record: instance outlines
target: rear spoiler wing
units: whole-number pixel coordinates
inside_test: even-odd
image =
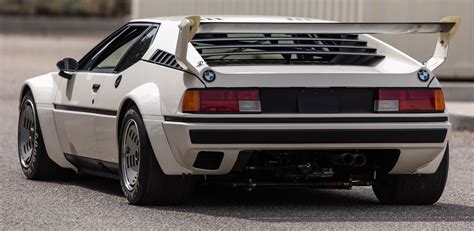
[[[180,66],[187,71],[200,76],[203,69],[192,65],[187,59],[187,49],[189,43],[197,32],[206,33],[328,33],[359,34],[400,34],[423,33],[439,33],[438,39],[433,57],[423,64],[432,71],[438,67],[446,60],[448,53],[449,43],[456,33],[458,29],[460,21],[460,16],[451,16],[443,18],[440,22],[400,23],[351,23],[329,22],[290,22],[278,23],[264,22],[260,23],[232,22],[221,21],[209,22],[201,22],[200,16],[189,16],[182,20],[179,25],[179,34],[176,49],[176,59]]]

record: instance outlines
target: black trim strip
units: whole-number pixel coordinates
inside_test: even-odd
[[[219,123],[372,123],[395,122],[444,122],[448,121],[448,117],[362,117],[318,118],[192,118],[180,117],[164,116],[165,121],[178,122],[186,122]]]
[[[302,55],[321,56],[345,56],[368,57],[381,58],[385,58],[385,56],[372,53],[352,52],[329,51],[320,52],[312,51],[302,51],[298,50],[294,51],[288,50],[282,50],[278,51],[245,51],[235,52],[231,52],[199,53],[204,58],[218,56],[228,56],[233,55],[237,56],[258,55],[266,55],[275,54],[279,55],[290,54]]]
[[[65,158],[72,164],[78,168],[79,172],[87,174],[100,176],[114,179],[118,179],[119,164],[117,163],[109,162],[77,155],[70,154],[64,153]]]
[[[96,109],[92,108],[83,107],[66,105],[54,104],[54,108],[60,110],[72,111],[89,113],[105,115],[113,116],[117,116],[117,111],[111,110]]]
[[[225,44],[227,45],[195,45],[195,49],[199,50],[200,49],[211,49],[234,48],[340,48],[355,49],[359,50],[361,49],[368,50],[373,53],[376,53],[376,48],[369,47],[365,46],[340,45],[328,45],[306,44],[233,44],[229,45]]]
[[[198,129],[189,131],[192,144],[277,144],[323,143],[440,143],[444,142],[447,133],[447,129],[323,129],[319,130],[311,129],[271,129],[261,130],[257,129],[239,130],[233,130],[217,129],[213,130]]]
[[[197,43],[210,42],[219,42],[226,41],[224,42],[247,41],[302,41],[320,41],[343,42],[362,43],[364,47],[366,44],[367,46],[367,41],[358,39],[352,39],[330,38],[319,38],[297,37],[221,37],[219,38],[194,38],[190,41],[193,42]]]

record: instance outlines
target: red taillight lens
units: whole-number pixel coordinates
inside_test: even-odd
[[[444,97],[443,93],[441,89],[379,89],[376,96],[375,105],[375,111],[378,112],[443,112],[445,109]]]
[[[201,90],[187,90],[184,97],[183,108],[183,112],[205,113],[234,112],[261,112],[259,93],[257,89],[205,89]]]

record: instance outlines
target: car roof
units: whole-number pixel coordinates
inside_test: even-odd
[[[305,22],[330,22],[326,20],[300,17],[278,16],[265,16],[243,15],[201,15],[201,22],[229,23],[282,23],[287,23],[296,22],[300,23]],[[188,16],[168,16],[166,17],[157,17],[147,18],[132,20],[132,22],[167,22],[165,21],[174,22],[178,22],[182,20]]]

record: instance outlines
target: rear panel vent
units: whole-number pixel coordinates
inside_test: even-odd
[[[372,65],[386,57],[377,53],[377,49],[366,46],[368,41],[360,40],[358,35],[354,34],[218,34],[202,33],[196,35],[191,42],[204,59],[209,65],[248,64],[303,64],[312,65],[317,64],[340,65]]]
[[[176,69],[181,70],[183,70],[182,69],[176,61],[175,56],[167,52],[161,50],[157,50],[152,56],[150,59],[151,62],[161,65]]]

